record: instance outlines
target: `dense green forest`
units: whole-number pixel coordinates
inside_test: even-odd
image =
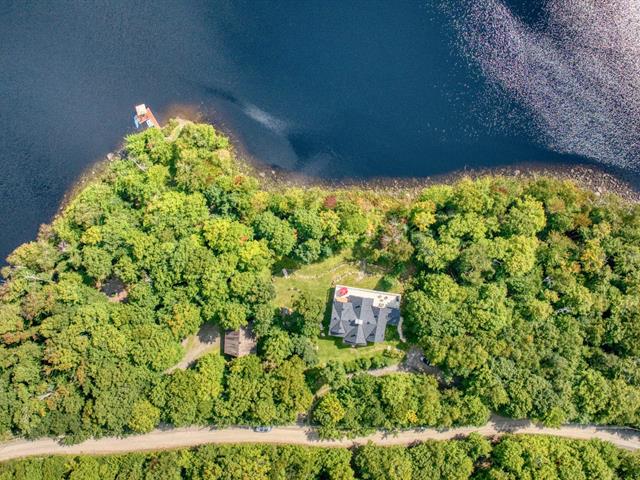
[[[92,436],[150,431],[161,422],[173,424],[259,425],[291,423],[304,413],[327,437],[371,430],[484,423],[490,410],[518,418],[531,417],[553,426],[570,421],[640,426],[640,208],[614,197],[599,197],[570,183],[544,178],[533,180],[493,177],[428,188],[418,194],[352,189],[268,186],[234,157],[227,139],[208,125],[170,123],[164,130],[151,129],[127,138],[121,155],[106,164],[102,175],[79,192],[50,225],[43,226],[36,241],[19,246],[9,257],[0,294],[0,432],[31,437],[51,435],[73,442]],[[276,305],[273,275],[346,252],[385,270],[380,288],[396,283],[404,286],[403,312],[408,339],[423,348],[428,361],[443,370],[445,385],[422,375],[347,376],[342,365],[318,363],[317,348],[327,301],[301,291],[292,306],[293,314],[281,317]],[[251,322],[258,339],[258,354],[231,360],[212,352],[187,369],[168,370],[183,358],[182,340],[205,323],[231,330]],[[313,393],[321,386],[327,394],[314,402]]]
[[[335,384],[330,392],[320,398],[313,411],[313,420],[319,427],[319,435],[324,438],[341,437],[346,431],[350,436],[371,434],[375,429],[383,429],[388,431],[419,426],[444,427],[463,425],[484,425],[489,419],[489,411],[478,397],[464,395],[458,390],[453,388],[440,390],[435,379],[427,375],[396,373],[378,377],[360,373],[339,386]]]
[[[411,279],[411,292],[406,299],[406,313],[415,340],[423,347],[429,360],[443,368],[449,379],[465,391],[479,396],[489,408],[515,418],[531,417],[553,426],[570,421],[640,426],[640,208],[613,198],[602,200],[565,183],[544,179],[528,183],[493,179],[428,189],[410,209],[409,216],[414,257],[419,273]]]
[[[519,479],[542,480],[640,480],[640,457],[599,441],[577,441],[541,436],[508,436],[493,444],[475,434],[464,440],[426,442],[407,447],[377,447],[371,444],[355,447],[351,449],[292,446],[254,445],[209,445],[187,450],[103,456],[65,456],[25,459],[0,463],[0,480],[169,480],[250,480],[354,480],[514,480]]]

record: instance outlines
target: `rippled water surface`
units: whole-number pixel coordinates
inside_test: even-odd
[[[485,8],[473,10],[473,2],[389,1],[251,1],[65,2],[0,0],[0,255],[4,256],[18,244],[34,237],[39,224],[50,220],[65,192],[85,169],[119,144],[121,137],[132,130],[132,105],[143,101],[154,107],[161,121],[178,106],[192,107],[230,133],[247,154],[268,164],[328,178],[433,175],[469,167],[484,167],[528,162],[563,163],[593,161],[575,154],[598,155],[592,151],[574,151],[557,138],[550,139],[534,109],[536,95],[531,85],[509,90],[509,57],[514,52],[489,49],[478,40],[499,30],[506,11],[510,25],[539,26],[545,19],[545,10],[526,1],[484,2]],[[539,37],[523,35],[520,40],[546,45]],[[486,32],[475,22],[487,22],[494,30]],[[530,68],[549,65],[537,58]],[[487,4],[503,17],[492,16]]]

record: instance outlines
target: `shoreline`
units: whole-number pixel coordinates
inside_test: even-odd
[[[305,174],[284,168],[274,164],[269,164],[248,153],[238,136],[233,131],[216,125],[207,115],[200,115],[198,122],[207,123],[228,137],[237,161],[246,169],[245,173],[253,175],[261,181],[266,188],[297,187],[322,187],[330,189],[366,189],[398,194],[414,194],[427,187],[440,184],[452,184],[465,178],[475,179],[488,176],[502,176],[512,178],[531,179],[546,177],[571,181],[580,187],[593,193],[597,196],[614,194],[631,203],[640,203],[640,184],[636,187],[627,177],[632,173],[621,171],[613,173],[611,168],[603,164],[581,163],[554,164],[538,161],[527,161],[516,164],[491,167],[478,167],[466,168],[438,174],[410,177],[395,177],[377,176],[357,178],[347,177],[336,180]]]
[[[532,162],[506,166],[462,169],[440,174],[414,177],[396,177],[342,178],[337,180],[304,174],[265,163],[256,158],[246,154],[241,145],[237,145],[237,138],[228,132],[218,129],[214,123],[204,122],[200,119],[195,123],[208,123],[231,139],[231,151],[242,172],[259,180],[264,188],[318,187],[336,190],[374,190],[385,194],[412,196],[430,186],[455,183],[465,178],[474,179],[491,176],[501,176],[509,178],[528,180],[545,177],[571,181],[578,186],[599,196],[614,194],[631,203],[640,203],[640,189],[624,178],[624,173],[617,174],[609,172],[606,167],[589,164],[578,164],[554,165]],[[69,204],[84,187],[100,178],[110,163],[124,157],[124,141],[118,148],[86,167],[75,182],[65,192],[55,213],[47,223],[51,223]],[[180,122],[193,122],[178,116],[171,119]]]
[[[105,172],[110,163],[121,158],[124,151],[124,145],[120,145],[118,149],[112,152],[107,153],[104,157],[87,166],[80,174],[77,179],[64,193],[54,214],[46,224],[52,223],[81,191],[84,188],[94,182],[99,180]]]
[[[412,194],[430,186],[455,183],[465,178],[477,179],[482,177],[495,176],[527,180],[545,177],[571,181],[580,187],[599,196],[614,194],[631,203],[640,203],[640,188],[635,187],[621,175],[611,173],[602,167],[578,164],[558,165],[537,164],[533,162],[499,167],[471,168],[422,177],[383,177],[330,179],[310,176],[271,165],[264,164],[254,159],[239,158],[238,161],[250,167],[251,173],[259,178],[267,188],[296,187],[322,187],[332,189],[361,189],[381,191],[385,193]]]
[[[532,179],[546,177],[571,181],[580,187],[593,193],[597,196],[615,194],[632,203],[640,203],[640,174],[636,187],[628,178],[633,172],[620,170],[616,171],[611,166],[595,163],[553,163],[531,160],[509,165],[465,168],[426,176],[409,176],[391,177],[387,176],[355,177],[346,177],[334,180],[320,176],[314,176],[287,169],[278,165],[266,163],[248,152],[239,136],[232,130],[216,123],[212,117],[203,112],[198,115],[190,115],[196,122],[209,124],[228,137],[237,161],[247,170],[242,173],[251,174],[260,180],[266,188],[295,187],[322,187],[330,189],[366,189],[399,194],[413,194],[427,187],[440,184],[452,184],[464,178],[475,179],[488,176],[502,176],[512,178]]]

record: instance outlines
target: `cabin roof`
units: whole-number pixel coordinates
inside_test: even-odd
[[[223,350],[225,354],[236,357],[244,356],[256,352],[257,341],[254,333],[250,325],[235,330],[230,330],[225,333]]]
[[[335,289],[328,335],[342,337],[345,343],[353,345],[365,345],[369,342],[379,342],[384,341],[387,324],[396,325],[400,318],[400,294],[362,289],[337,285]]]

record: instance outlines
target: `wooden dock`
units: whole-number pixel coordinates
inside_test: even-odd
[[[140,126],[145,125],[150,128],[153,127],[160,129],[161,127],[155,116],[150,108],[143,104],[136,106],[136,114],[134,118],[137,129]]]

